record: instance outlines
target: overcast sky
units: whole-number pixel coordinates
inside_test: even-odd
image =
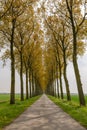
[[[87,53],[83,56],[78,58],[78,63],[81,77],[83,88],[84,93],[87,93]],[[72,63],[70,63],[68,67],[68,68],[67,72],[69,81],[70,87],[71,92],[76,93],[77,93],[76,81],[75,80],[74,72]]]
[[[10,91],[10,66],[9,64],[3,68],[3,66],[2,68],[0,64],[0,93],[9,93]],[[83,86],[84,93],[87,93],[87,54],[83,55],[85,56],[79,57],[78,61],[80,72],[81,77]],[[73,67],[72,63],[69,63],[67,70],[68,77],[69,81],[70,89],[71,93],[77,93],[77,89],[75,79],[73,68]],[[20,92],[20,79],[18,74],[16,72],[16,93]],[[65,93],[65,88],[63,85],[63,87]],[[25,79],[24,80],[25,82]]]

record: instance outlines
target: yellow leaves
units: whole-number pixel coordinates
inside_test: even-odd
[[[42,13],[41,12],[41,8],[38,8],[37,11],[38,14]]]
[[[33,38],[35,41],[38,39],[38,35],[36,34],[35,35],[34,33]]]
[[[74,0],[74,4],[80,5],[82,3],[81,0]]]
[[[85,51],[86,50],[84,41],[79,40],[81,41],[79,41],[78,39],[77,46],[77,52],[79,55],[83,55]]]
[[[14,7],[19,8],[20,6],[24,6],[27,2],[27,0],[13,0],[12,4],[13,4]]]

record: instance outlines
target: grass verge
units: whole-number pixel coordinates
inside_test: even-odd
[[[0,93],[0,103],[5,102],[10,100],[10,94],[9,93],[5,93],[5,94]],[[15,98],[16,100],[20,99],[20,94],[15,94]],[[25,95],[24,96],[25,98]]]
[[[41,97],[39,96],[34,97],[29,99],[30,100],[20,101],[18,99],[14,105],[10,105],[9,102],[6,102],[0,103],[0,130],[4,127],[9,124],[23,112],[38,99]]]
[[[55,104],[59,106],[73,118],[86,128],[87,128],[87,106],[85,107],[80,107],[78,102],[73,101],[73,100],[69,102],[65,99],[64,100],[58,99],[52,96],[48,96],[48,98],[52,100]]]

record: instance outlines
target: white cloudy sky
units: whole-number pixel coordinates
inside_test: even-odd
[[[0,93],[5,93],[3,92],[8,93],[10,92],[10,67],[9,63],[6,67],[5,65],[5,68],[1,67],[1,64],[0,67]],[[79,57],[78,62],[81,76],[83,87],[84,93],[87,93],[87,52],[83,57]],[[71,93],[77,93],[77,89],[75,79],[73,70],[73,66],[71,62],[68,66],[67,72],[69,81],[70,89]],[[16,72],[16,91],[17,93],[20,92],[20,79],[18,74]],[[63,87],[65,93],[65,88],[63,85]],[[24,80],[25,82],[25,79]]]

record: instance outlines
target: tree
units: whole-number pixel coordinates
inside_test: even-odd
[[[7,16],[7,14],[10,9],[13,2],[13,0],[10,2],[10,0],[7,1],[5,0],[4,1],[2,0],[0,2],[0,20],[5,16]],[[8,1],[9,1],[9,2],[8,3]]]
[[[61,66],[60,57],[62,56],[63,64],[64,68],[63,66],[64,69],[63,69],[65,84],[66,86],[67,100],[71,100],[69,86],[67,77],[66,73],[67,63],[68,53],[67,53],[69,49],[70,41],[69,42],[70,37],[69,36],[69,32],[67,28],[66,23],[63,22],[63,19],[59,18],[57,18],[59,17],[55,15],[53,16],[48,17],[48,21],[47,19],[46,22],[48,26],[50,29],[55,41],[55,45],[54,45],[56,53],[58,53],[55,55],[58,55],[58,58],[56,58],[58,63],[59,63],[60,78],[60,82],[61,94],[62,92],[63,93],[62,90],[63,92],[62,88],[61,73]],[[62,99],[63,97],[63,95],[62,93],[61,97]],[[61,53],[61,56],[60,55]]]
[[[18,0],[20,1],[9,0],[6,5],[10,5],[8,4],[11,3],[11,6],[7,13],[7,15],[3,17],[3,23],[1,29],[0,29],[3,34],[4,35],[6,40],[10,43],[10,48],[11,64],[11,91],[10,100],[10,104],[14,104],[15,102],[15,64],[14,49],[14,38],[16,27],[17,26],[19,25],[16,24],[18,19],[20,19],[20,17],[24,12],[27,6],[27,1]],[[2,8],[6,8],[9,6],[6,6]]]
[[[74,70],[76,78],[77,85],[79,96],[80,101],[80,105],[85,105],[85,100],[83,92],[82,85],[79,72],[77,61],[77,39],[79,31],[79,30],[81,27],[81,26],[83,23],[85,19],[86,14],[83,15],[85,16],[82,16],[80,7],[82,4],[83,3],[79,0],[79,1],[70,0],[72,1],[69,0],[66,0],[66,8],[68,12],[69,21],[71,24],[72,31],[73,41],[73,62]]]
[[[21,92],[21,99],[22,101],[24,100],[24,96],[23,92],[24,94],[23,89],[23,65],[24,63],[27,70],[27,66],[26,61],[23,61],[23,57],[27,57],[25,56],[26,54],[24,53],[24,50],[28,48],[25,48],[29,46],[26,44],[29,44],[30,38],[33,32],[34,28],[33,15],[33,11],[32,6],[30,9],[26,9],[28,10],[24,13],[26,13],[26,17],[22,16],[21,15],[22,19],[23,22],[22,23],[20,19],[17,23],[20,25],[16,28],[15,40],[14,44],[15,43],[16,50],[17,49],[20,56],[20,61],[19,59],[20,63],[20,78]],[[26,87],[27,91],[28,91],[28,87],[27,85]],[[28,98],[28,92],[25,92],[27,93],[27,97],[25,98]],[[26,74],[28,77],[27,71],[26,69]],[[27,84],[27,82],[26,80],[26,86]],[[26,79],[27,80],[27,76]]]
[[[83,92],[82,87],[82,85],[79,72],[77,61],[77,52],[79,51],[77,51],[79,47],[76,45],[80,45],[77,43],[81,43],[77,41],[79,40],[78,39],[79,31],[80,33],[82,29],[81,27],[85,20],[86,13],[85,12],[84,16],[82,16],[81,11],[82,2],[80,0],[76,1],[72,0],[65,0],[67,1],[61,0],[63,1],[53,1],[54,4],[52,4],[51,8],[47,9],[50,10],[51,14],[50,12],[50,16],[54,16],[54,15],[58,17],[58,19],[61,19],[62,18],[64,22],[65,22],[67,27],[69,28],[72,41],[73,45],[72,43],[73,51],[73,63],[76,79],[77,85],[79,96],[80,101],[80,105],[85,105],[85,101]],[[84,5],[86,2],[85,0],[85,2]],[[55,23],[54,26],[56,25]],[[54,32],[56,29],[55,27],[55,29]]]

